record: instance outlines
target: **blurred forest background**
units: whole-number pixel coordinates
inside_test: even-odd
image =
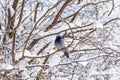
[[[120,80],[120,20],[120,0],[0,0],[0,80]],[[69,53],[70,58],[66,58],[61,51],[56,50],[54,43],[54,41],[57,35],[61,35],[65,42],[66,48],[69,50],[70,54]]]

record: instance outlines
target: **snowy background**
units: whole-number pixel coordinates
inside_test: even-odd
[[[119,19],[120,21],[120,0],[0,0],[0,80],[120,80],[120,24]],[[64,38],[66,46],[70,53],[70,58],[66,58],[63,54],[63,52],[57,50],[54,45],[54,40],[57,35],[61,35],[63,39]]]

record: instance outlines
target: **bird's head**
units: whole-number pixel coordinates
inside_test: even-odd
[[[62,37],[58,35],[57,34],[56,39],[62,39]]]

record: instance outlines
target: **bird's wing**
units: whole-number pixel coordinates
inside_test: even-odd
[[[64,47],[64,40],[62,38],[60,41],[56,41],[55,44],[55,46],[59,49],[65,48]]]
[[[61,47],[64,48],[65,47],[64,40],[62,38],[60,42],[61,42]]]

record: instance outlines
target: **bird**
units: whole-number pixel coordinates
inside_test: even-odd
[[[58,50],[62,50],[63,51],[65,56],[68,58],[69,58],[69,53],[65,48],[64,50],[65,46],[64,41],[60,35],[57,35],[55,41],[55,45]]]

